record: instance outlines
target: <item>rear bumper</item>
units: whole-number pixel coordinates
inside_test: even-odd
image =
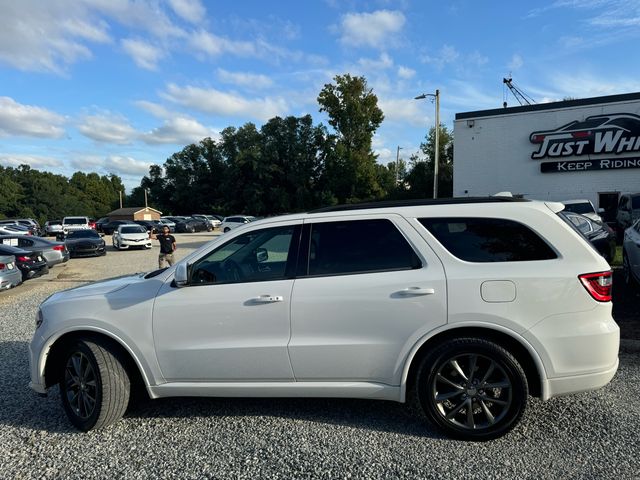
[[[595,373],[566,377],[548,379],[546,391],[543,399],[547,399],[558,396],[575,393],[594,390],[598,389],[608,384],[614,376],[619,366],[619,360],[616,358],[615,364],[611,368]]]
[[[8,289],[16,286],[22,283],[22,273],[17,267],[12,270],[8,272],[0,273],[0,290]]]

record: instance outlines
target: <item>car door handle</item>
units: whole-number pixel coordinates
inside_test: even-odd
[[[411,287],[406,288],[397,293],[403,296],[415,296],[428,295],[432,295],[436,292],[433,288]]]
[[[253,298],[252,299],[253,302],[260,303],[272,303],[281,302],[285,301],[283,296],[273,295],[261,295],[261,296]]]

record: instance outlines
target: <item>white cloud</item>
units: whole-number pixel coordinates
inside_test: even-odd
[[[89,169],[101,173],[113,173],[118,175],[139,176],[146,175],[152,162],[143,161],[137,160],[129,156],[112,155],[104,157],[93,155],[83,155],[72,159],[70,163],[73,168],[85,171]]]
[[[508,64],[508,68],[511,70],[517,70],[521,68],[524,64],[524,62],[522,58],[519,54],[514,54]]]
[[[358,65],[365,70],[370,71],[378,71],[390,68],[394,65],[393,59],[386,53],[382,53],[378,59],[372,59],[362,58],[358,60]]]
[[[377,48],[385,48],[396,43],[395,39],[395,35],[401,31],[406,21],[404,14],[398,11],[379,10],[371,13],[351,13],[347,14],[342,17],[340,26],[341,34],[340,40],[344,45],[357,47],[361,46]]]
[[[165,107],[161,105],[156,103],[143,100],[134,102],[138,107],[150,113],[156,117],[161,118],[169,118],[174,114]]]
[[[385,122],[395,122],[409,124],[415,127],[425,126],[430,120],[428,112],[433,112],[432,108],[427,109],[423,103],[412,99],[400,98],[389,99],[379,98],[379,105],[385,116]]]
[[[194,119],[184,116],[169,119],[161,126],[141,136],[141,139],[148,144],[177,144],[182,145],[197,142],[206,137],[218,138],[219,132],[207,128]]]
[[[196,52],[200,52],[211,57],[216,57],[226,53],[229,53],[240,56],[256,56],[256,46],[251,42],[230,40],[226,38],[218,36],[204,30],[199,30],[191,34],[189,38],[189,44]]]
[[[165,55],[163,50],[151,44],[141,40],[135,39],[123,39],[121,42],[124,51],[133,58],[134,62],[140,67],[149,70],[157,70],[157,64]]]
[[[65,121],[64,117],[45,108],[28,105],[19,104],[10,97],[0,97],[0,137],[5,136],[22,136],[46,138],[58,138],[64,136],[64,130],[62,127]]]
[[[634,78],[624,77],[599,76],[588,72],[575,72],[572,74],[551,74],[546,83],[553,86],[549,88],[539,87],[527,87],[527,89],[536,99],[543,98],[542,102],[547,101],[557,101],[567,97],[578,98],[584,98],[633,92],[640,90],[640,81]]]
[[[6,166],[17,167],[23,164],[29,165],[33,168],[40,169],[50,167],[59,167],[63,165],[63,163],[60,159],[35,155],[19,154],[6,153],[2,155],[0,152],[0,163]]]
[[[175,13],[183,19],[195,24],[200,23],[206,15],[206,9],[199,0],[168,0],[169,4]]]
[[[407,80],[412,78],[416,75],[416,71],[408,67],[403,66],[399,66],[398,69],[398,76],[403,79]]]
[[[232,72],[219,68],[217,71],[217,76],[219,80],[225,83],[228,83],[245,87],[249,87],[257,89],[263,89],[272,86],[273,82],[270,78],[265,75],[242,72]]]
[[[455,62],[460,56],[459,52],[452,46],[445,44],[441,48],[435,55],[423,55],[419,58],[423,63],[432,64],[441,69],[446,65]]]
[[[121,116],[107,113],[105,114],[87,115],[82,119],[82,123],[78,126],[78,130],[84,135],[96,141],[105,143],[120,144],[127,144],[132,142],[136,135],[136,130],[128,123],[127,119]]]
[[[174,84],[169,84],[163,96],[169,100],[182,106],[213,114],[227,115],[265,120],[277,115],[282,115],[288,111],[287,102],[281,97],[268,97],[252,99],[247,99],[235,93],[230,93],[211,88],[206,89],[192,86],[180,87]]]

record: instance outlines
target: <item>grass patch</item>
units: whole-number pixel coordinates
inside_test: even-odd
[[[616,248],[615,255],[612,262],[611,261],[611,266],[622,266],[622,246],[617,246]]]

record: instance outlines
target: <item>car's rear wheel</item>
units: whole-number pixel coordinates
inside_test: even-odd
[[[528,393],[528,387],[525,374],[519,363],[507,350],[492,342],[478,338],[459,338],[446,341],[423,359],[417,372],[416,383],[418,398],[422,410],[429,419],[451,436],[468,440],[488,440],[504,435],[516,425],[525,411]]]
[[[116,422],[121,418],[127,407],[130,394],[130,380],[127,372],[117,354],[107,345],[84,339],[80,339],[71,344],[63,357],[62,370],[60,377],[60,394],[63,407],[72,424],[83,432],[104,427]]]

